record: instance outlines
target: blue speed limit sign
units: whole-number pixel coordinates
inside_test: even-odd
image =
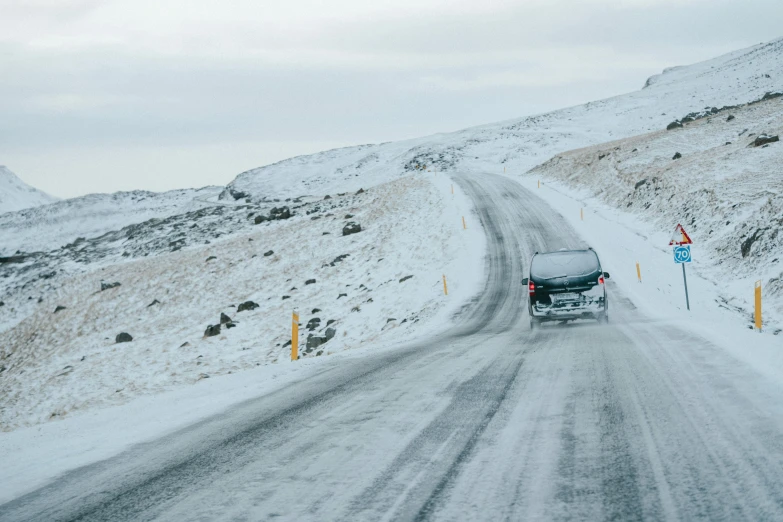
[[[678,264],[684,263],[688,263],[692,262],[691,255],[690,245],[684,245],[682,246],[675,246],[673,251],[674,255],[674,262]]]

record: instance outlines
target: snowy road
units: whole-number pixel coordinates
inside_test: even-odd
[[[407,520],[652,519],[783,520],[783,388],[730,359],[723,350],[687,332],[647,319],[611,284],[612,323],[605,327],[584,323],[529,331],[524,308],[523,268],[533,251],[584,245],[569,226],[532,194],[507,178],[486,174],[454,178],[476,203],[487,235],[489,252],[486,289],[456,320],[460,326],[433,339],[392,352],[325,364],[318,375],[112,459],[67,474],[50,485],[0,507],[0,520]]]

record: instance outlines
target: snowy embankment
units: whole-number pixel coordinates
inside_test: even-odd
[[[764,299],[764,318],[771,332],[783,326],[783,180],[778,169],[783,162],[783,142],[778,141],[756,146],[758,137],[783,135],[783,96],[719,113],[687,124],[682,128],[660,131],[561,154],[527,173],[527,180],[556,180],[578,192],[588,211],[599,201],[621,211],[619,222],[632,222],[631,215],[646,223],[636,231],[649,237],[658,248],[670,255],[669,239],[676,225],[681,222],[694,242],[692,270],[714,284],[713,296],[725,307],[741,313],[749,326],[753,319],[753,287],[756,280],[762,280]],[[682,279],[673,273],[670,284]]]
[[[361,192],[304,202],[289,219],[268,221],[211,243],[95,269],[62,282],[25,320],[4,334],[0,357],[5,370],[0,381],[0,427],[4,430],[67,416],[90,408],[123,403],[133,398],[266,364],[290,362],[291,311],[299,310],[301,326],[300,353],[304,359],[365,346],[395,342],[423,332],[422,324],[443,328],[451,312],[480,289],[485,240],[470,212],[470,202],[443,176],[424,172]],[[231,318],[233,326],[223,324],[219,334],[206,337],[207,326],[220,324],[222,313]],[[343,236],[343,230],[348,221],[361,224],[361,232]],[[130,333],[133,342],[115,343],[117,334]],[[238,312],[237,306],[251,300],[259,307]],[[443,296],[442,274],[448,277],[449,295]],[[101,281],[122,284],[101,291]],[[462,215],[468,219],[468,230],[462,230]],[[309,335],[319,339],[308,346]]]

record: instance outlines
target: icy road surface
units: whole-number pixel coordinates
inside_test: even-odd
[[[319,375],[245,404],[152,443],[140,445],[116,458],[70,472],[48,486],[0,506],[0,520],[531,520],[634,520],[638,519],[783,520],[783,387],[732,360],[722,350],[685,331],[647,319],[610,283],[612,324],[604,327],[588,323],[528,330],[522,270],[533,251],[584,245],[569,226],[534,196],[511,179],[485,174],[455,178],[477,204],[489,243],[486,289],[455,321],[460,326],[424,342],[393,352],[326,363]]]

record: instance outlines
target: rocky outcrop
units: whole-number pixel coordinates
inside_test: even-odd
[[[205,337],[210,337],[219,335],[221,332],[221,326],[219,325],[209,325],[205,331],[204,336]]]
[[[240,304],[237,309],[237,312],[247,311],[251,311],[259,307],[260,306],[256,303],[252,301],[247,301]]]
[[[362,231],[361,225],[355,222],[349,222],[343,227],[342,234],[344,236],[346,236],[360,232]]]
[[[767,144],[779,141],[779,135],[770,135],[762,134],[757,136],[753,142],[752,141],[752,146],[757,147]]]

